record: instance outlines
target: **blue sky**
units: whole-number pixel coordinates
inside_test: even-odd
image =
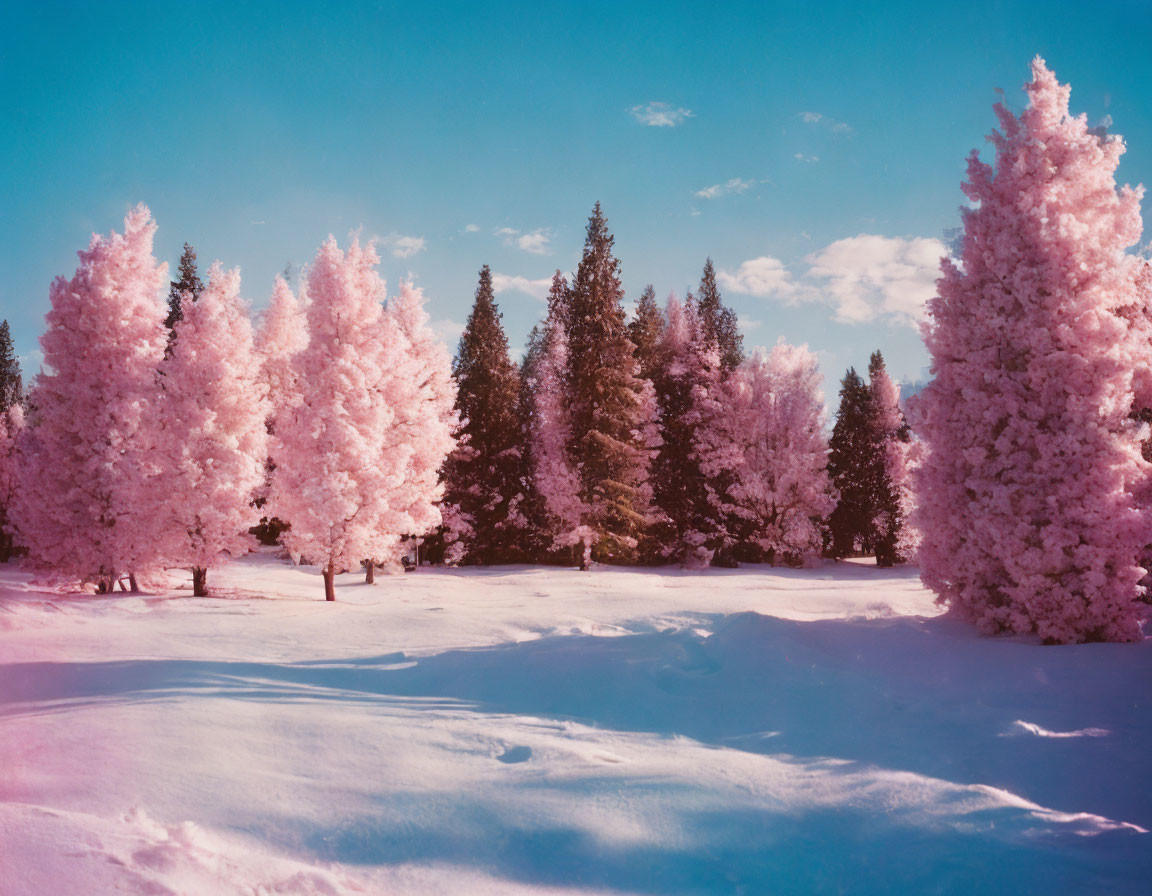
[[[1072,106],[1095,123],[1109,116],[1128,144],[1119,178],[1132,183],[1152,181],[1152,3],[727,3],[323,4],[261,3],[34,4],[0,1],[0,306],[31,369],[52,276],[71,273],[90,232],[119,229],[128,206],[146,201],[160,224],[156,253],[174,268],[183,240],[197,247],[203,268],[214,258],[242,269],[245,294],[257,308],[265,303],[276,271],[305,264],[329,232],[343,241],[354,228],[380,238],[389,285],[410,272],[429,295],[429,310],[450,343],[468,312],[479,266],[490,264],[504,290],[498,296],[514,348],[544,309],[532,294],[554,270],[575,268],[589,209],[599,199],[614,232],[630,299],[651,281],[660,296],[694,286],[709,254],[720,269],[726,297],[745,320],[747,343],[806,342],[821,358],[830,394],[847,364],[865,367],[870,351],[880,347],[897,377],[917,378],[928,361],[912,322],[946,232],[957,225],[965,156],[993,128],[997,87],[1020,109],[1030,59],[1038,52],[1073,89]]]

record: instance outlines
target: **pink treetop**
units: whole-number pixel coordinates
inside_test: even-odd
[[[271,299],[261,318],[255,341],[255,348],[261,364],[261,378],[267,391],[272,419],[299,396],[293,361],[294,356],[304,349],[308,341],[307,320],[303,308],[282,276],[275,277]]]
[[[247,311],[239,296],[240,278],[238,270],[224,271],[218,261],[210,267],[208,284],[195,302],[185,298],[171,353],[161,363],[163,390],[160,406],[164,426],[162,482],[167,511],[167,558],[170,563],[203,571],[250,550],[254,542],[247,530],[258,522],[262,513],[251,505],[255,492],[263,484],[267,436],[265,424],[269,409],[261,381],[260,358],[253,348],[253,334]]]
[[[1069,91],[1038,58],[1033,62],[1028,107],[1018,118],[1002,106],[995,108],[1004,133],[992,133],[997,155],[994,168],[971,154],[964,191],[978,207],[964,210],[965,232],[960,265],[945,259],[925,334],[936,378],[917,400],[927,452],[917,476],[922,578],[953,611],[989,632],[1035,633],[1054,642],[1139,639],[1141,551],[1152,539],[1152,518],[1133,497],[1151,471],[1139,448],[1148,428],[1132,418],[1135,372],[1148,365],[1149,345],[1131,321],[1131,309],[1147,306],[1136,287],[1137,258],[1124,252],[1140,238],[1140,189],[1116,189],[1114,173],[1124,147],[1119,138],[1099,135],[1068,113]]]
[[[167,341],[163,295],[167,285],[167,268],[151,256],[156,226],[142,204],[126,216],[124,233],[93,237],[88,249],[79,253],[80,265],[71,281],[60,277],[52,283],[46,333],[40,339],[45,365],[29,397],[36,417],[19,441],[18,488],[11,514],[31,566],[58,580],[97,581],[107,589],[122,572],[144,572],[159,562],[156,543],[156,437],[158,432],[156,371]]]
[[[725,429],[713,444],[720,449],[710,457],[712,467],[729,464],[735,480],[730,490],[732,508],[750,524],[751,540],[778,562],[808,563],[821,556],[824,521],[835,506],[836,497],[827,473],[827,445],[824,432],[825,414],[822,393],[822,379],[815,356],[804,346],[795,347],[780,342],[768,356],[757,351],[742,364],[728,381],[729,404]]]
[[[900,388],[892,381],[884,365],[871,369],[870,388],[876,412],[874,419],[881,448],[884,481],[881,490],[884,494],[882,503],[887,502],[889,495],[893,500],[892,506],[882,506],[880,512],[881,518],[876,521],[876,530],[881,533],[894,533],[893,546],[899,559],[908,560],[914,556],[918,538],[909,519],[914,503],[909,465],[912,459],[913,446],[911,442],[902,440],[901,433],[906,424],[900,405]]]

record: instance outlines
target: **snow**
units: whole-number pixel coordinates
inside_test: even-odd
[[[364,585],[353,574],[338,578],[336,603],[325,603],[319,574],[261,552],[214,573],[215,598],[190,599],[190,583],[162,596],[99,597],[41,592],[12,566],[0,569],[0,893],[11,894],[660,893],[1145,892],[1152,868],[1151,643],[1044,647],[1029,639],[985,638],[939,612],[912,568],[881,570],[855,561],[793,571],[758,567],[700,572],[604,568],[589,571],[519,567],[420,571]]]

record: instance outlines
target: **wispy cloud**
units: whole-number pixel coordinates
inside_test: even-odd
[[[940,259],[949,253],[944,243],[934,238],[894,238],[871,234],[861,234],[836,241],[804,258],[807,269],[796,276],[780,259],[764,256],[746,261],[733,272],[722,270],[717,274],[721,286],[734,292],[795,304],[816,303],[830,305],[838,322],[859,323],[882,320],[915,327],[922,319],[927,301],[935,294]]]
[[[714,199],[727,195],[744,193],[755,185],[756,181],[734,177],[722,183],[715,184],[696,191],[694,195],[704,199]]]
[[[424,237],[408,236],[396,233],[392,233],[380,238],[380,243],[388,249],[395,258],[408,258],[426,249],[426,242]]]
[[[511,246],[532,254],[543,255],[549,254],[552,235],[550,229],[540,228],[532,231],[524,232],[508,227],[496,229],[496,234],[503,238],[505,245]]]
[[[840,121],[818,112],[810,111],[806,111],[801,113],[797,116],[801,122],[809,125],[818,126],[826,128],[834,133],[843,134],[851,133],[854,129],[845,122]]]
[[[463,232],[468,233],[474,233],[479,232],[480,228],[477,224],[468,224],[463,228]]]
[[[819,162],[819,157],[814,155],[807,155],[803,153],[796,153],[794,158],[803,163],[811,164]]]
[[[629,110],[631,115],[638,121],[646,126],[661,127],[675,127],[684,123],[688,119],[695,116],[689,108],[676,107],[664,102],[648,102],[650,103],[634,106]]]
[[[464,329],[464,324],[454,320],[448,319],[432,320],[429,325],[436,337],[450,346],[454,345],[459,341]]]
[[[511,291],[527,294],[538,300],[542,301],[546,299],[552,283],[551,276],[539,279],[531,279],[518,275],[510,275],[499,273],[493,273],[492,277],[493,291],[499,293]]]

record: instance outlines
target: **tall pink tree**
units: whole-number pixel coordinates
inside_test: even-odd
[[[386,456],[407,456],[404,474],[393,483],[389,496],[397,533],[419,539],[437,527],[442,521],[440,503],[444,489],[440,474],[444,462],[455,446],[459,417],[455,408],[456,392],[449,352],[430,327],[423,292],[408,281],[401,281],[399,292],[388,300],[384,316],[384,327],[392,327],[402,336],[402,346],[386,359],[391,376],[385,391],[394,408],[395,417],[385,439],[384,452]],[[375,557],[368,562],[367,581],[373,580],[373,563],[391,558]]]
[[[261,316],[255,337],[255,349],[260,362],[260,375],[266,389],[270,405],[270,422],[274,424],[275,416],[295,400],[299,393],[293,358],[308,344],[307,322],[303,307],[282,275],[277,275],[269,304]]]
[[[152,254],[155,225],[146,206],[138,206],[126,216],[124,233],[93,237],[72,279],[58,278],[51,285],[47,329],[40,341],[45,364],[28,399],[36,411],[31,425],[25,429],[18,446],[17,491],[10,511],[30,566],[54,580],[95,583],[99,591],[110,591],[121,575],[154,571],[160,559],[156,536],[158,455],[157,369],[166,345],[164,290],[167,286],[166,265],[157,263]]]
[[[986,632],[1034,633],[1049,642],[1139,639],[1142,549],[1152,541],[1152,520],[1135,498],[1152,471],[1140,452],[1148,427],[1132,417],[1135,372],[1149,365],[1149,347],[1130,313],[1148,300],[1136,289],[1137,258],[1124,252],[1141,237],[1140,189],[1116,188],[1114,174],[1124,147],[1121,140],[1089,128],[1085,117],[1068,114],[1069,92],[1038,57],[1033,61],[1028,108],[1018,116],[997,105],[1001,131],[991,134],[996,160],[988,165],[972,152],[964,191],[975,207],[963,210],[964,234],[959,264],[945,259],[925,334],[935,380],[917,399],[926,454],[917,475],[921,575],[942,603]]]
[[[418,379],[429,376],[412,347],[424,334],[410,303],[400,300],[392,311],[384,313],[385,288],[376,268],[380,260],[374,248],[355,241],[345,253],[330,236],[319,251],[308,275],[308,346],[294,357],[300,397],[277,422],[271,452],[276,461],[269,501],[271,513],[292,523],[281,539],[293,557],[321,566],[327,600],[334,600],[334,576],[339,572],[359,567],[363,561],[395,557],[403,537],[436,517],[428,505],[435,500],[436,488],[429,485],[426,469],[442,446],[427,427],[423,414],[435,415],[440,400],[433,385]]]
[[[248,530],[258,522],[260,514],[252,502],[264,480],[269,407],[247,309],[239,296],[240,278],[238,270],[225,271],[217,261],[210,269],[208,283],[196,301],[187,296],[175,326],[171,350],[161,365],[163,389],[159,407],[164,426],[162,445],[167,563],[191,567],[194,596],[207,596],[207,572],[230,558],[245,554],[255,543]]]
[[[725,424],[701,445],[706,467],[711,473],[727,468],[734,477],[725,506],[745,521],[745,535],[770,561],[798,565],[813,562],[822,553],[824,522],[835,506],[836,496],[827,472],[827,447],[821,377],[815,356],[806,348],[780,343],[767,355],[756,351],[734,373],[727,383],[728,401]]]
[[[568,447],[571,437],[571,420],[564,375],[568,361],[568,342],[562,320],[554,314],[546,325],[541,353],[535,366],[535,406],[532,427],[533,452],[536,487],[541,495],[550,519],[555,547],[575,547],[579,549],[581,569],[588,569],[597,535],[596,530],[585,521],[587,509],[580,497],[580,479]]]

